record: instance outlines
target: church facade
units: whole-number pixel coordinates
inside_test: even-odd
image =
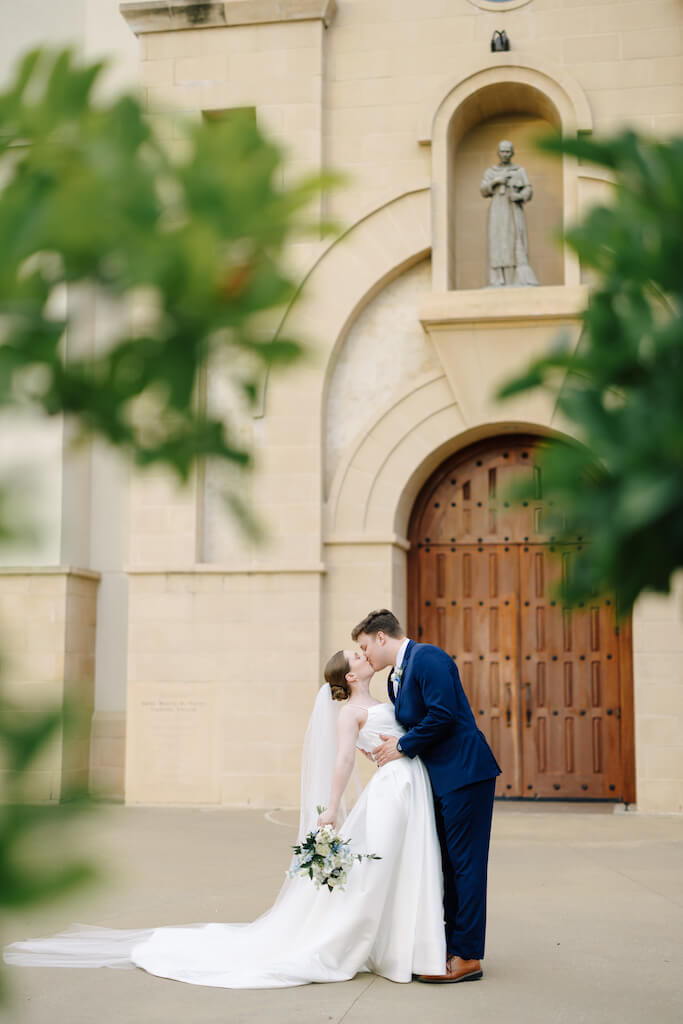
[[[555,241],[557,232],[610,192],[601,170],[540,155],[532,141],[543,130],[606,134],[628,125],[664,138],[680,130],[681,6],[671,0],[571,0],[225,0],[208,2],[79,0],[68,7],[70,32],[92,52],[112,51],[121,81],[137,79],[151,117],[172,137],[166,111],[215,116],[246,106],[288,152],[287,175],[331,168],[345,172],[349,184],[321,198],[320,211],[344,226],[339,239],[294,245],[291,257],[302,280],[301,298],[284,317],[281,330],[308,343],[309,360],[265,381],[259,410],[239,427],[255,449],[257,468],[246,489],[268,532],[264,544],[251,545],[228,518],[220,499],[221,472],[202,466],[184,491],[162,475],[137,475],[98,445],[73,454],[63,426],[8,422],[1,458],[15,464],[19,438],[39,478],[46,525],[39,545],[13,553],[0,573],[9,690],[23,704],[75,688],[93,716],[89,742],[54,751],[34,776],[37,799],[56,799],[66,776],[88,777],[95,793],[133,803],[296,806],[298,799],[300,743],[326,658],[350,642],[350,629],[372,608],[391,607],[415,638],[440,644],[456,659],[471,705],[501,764],[500,798],[614,799],[654,812],[683,812],[683,710],[681,581],[670,598],[643,597],[629,622],[617,625],[609,598],[571,612],[557,605],[549,586],[562,570],[545,529],[542,479],[529,506],[514,510],[506,500],[506,485],[515,473],[537,474],[535,451],[543,437],[571,435],[549,396],[533,395],[499,403],[495,390],[563,331],[576,341],[590,283],[574,255]],[[528,255],[538,286],[488,288],[487,205],[480,183],[502,140],[509,140],[534,192],[525,209]],[[236,416],[217,364],[207,375],[206,402]],[[90,345],[106,335],[106,311],[94,311]],[[14,38],[29,38],[28,15],[17,10]],[[503,29],[511,48],[491,51],[492,36]]]

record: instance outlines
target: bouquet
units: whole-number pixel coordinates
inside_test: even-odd
[[[350,848],[351,840],[345,840],[335,833],[331,825],[326,825],[307,835],[301,844],[293,846],[295,856],[287,873],[288,877],[309,876],[316,888],[326,885],[330,893],[335,888],[343,890],[350,870],[355,860],[372,859],[378,860],[383,859],[375,854],[353,854]],[[318,807],[318,814],[322,813],[326,808]]]

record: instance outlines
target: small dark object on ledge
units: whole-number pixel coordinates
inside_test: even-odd
[[[495,31],[491,39],[491,51],[495,52],[500,51],[510,51],[510,41],[505,30]]]

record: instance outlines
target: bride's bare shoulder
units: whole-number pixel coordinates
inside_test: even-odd
[[[353,703],[346,703],[340,710],[339,714],[340,718],[349,723],[354,722],[361,728],[367,720],[368,708],[362,705]]]

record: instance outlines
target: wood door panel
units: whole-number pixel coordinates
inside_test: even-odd
[[[559,577],[561,566],[543,545],[527,545],[521,551],[521,634],[523,685],[525,693],[525,719],[523,731],[523,789],[526,794],[547,797],[615,798],[619,796],[619,687],[616,648],[617,639],[612,605],[604,602],[586,609],[566,610],[552,594],[552,587]]]
[[[510,795],[520,795],[519,703],[516,593],[518,589],[518,552],[514,547],[467,545],[446,548],[438,545],[421,548],[417,554],[418,572],[418,639],[434,643],[446,650],[456,662],[464,689],[479,727],[487,738],[503,771],[497,789]]]
[[[515,506],[506,496],[510,486],[519,477],[537,476],[538,472],[532,461],[536,440],[523,434],[506,440],[499,449],[492,449],[489,442],[476,445],[470,457],[451,459],[430,479],[417,500],[411,521],[410,536],[416,542],[424,545],[465,543],[469,544],[534,542],[542,539],[543,520],[540,478],[537,489],[538,500]]]
[[[477,723],[488,739],[503,771],[497,785],[497,795],[564,798],[633,799],[633,721],[623,730],[620,723],[621,704],[632,717],[632,672],[630,656],[630,626],[618,637],[613,605],[604,600],[585,609],[565,610],[551,591],[560,574],[571,571],[571,549],[558,561],[553,552],[552,538],[544,534],[544,511],[541,474],[534,460],[538,439],[521,434],[480,442],[446,461],[426,483],[416,501],[410,525],[409,584],[409,632],[425,642],[435,643],[454,657]],[[505,492],[518,475],[532,475],[536,492],[523,506],[513,506]]]

